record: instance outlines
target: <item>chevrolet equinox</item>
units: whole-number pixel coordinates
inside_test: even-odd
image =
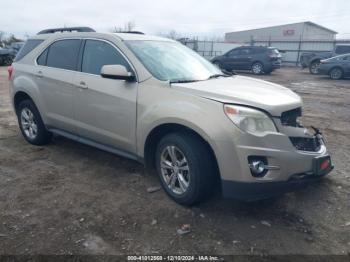
[[[88,27],[47,29],[30,38],[18,54],[13,64],[9,67],[10,93],[21,131],[25,139],[33,145],[46,145],[54,133],[97,148],[145,163],[146,168],[157,172],[163,189],[175,201],[184,205],[192,205],[204,200],[214,191],[215,185],[219,185],[224,196],[245,200],[255,200],[273,196],[317,180],[330,172],[333,166],[320,132],[316,128],[312,131],[303,127],[300,122],[302,101],[298,95],[283,86],[252,78],[224,73],[199,55],[176,41],[135,32],[123,33],[98,33]]]

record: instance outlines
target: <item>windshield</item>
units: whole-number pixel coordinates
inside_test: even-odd
[[[169,81],[175,81],[179,80],[184,81],[199,81],[208,79],[214,75],[223,74],[218,68],[202,57],[190,49],[181,44],[176,42],[158,41],[126,41],[127,46],[131,49],[138,58],[154,77],[160,80]]]

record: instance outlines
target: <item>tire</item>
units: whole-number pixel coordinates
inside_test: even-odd
[[[310,73],[315,75],[318,74],[318,70],[320,63],[321,62],[317,60],[317,61],[312,62],[309,67],[309,69]]]
[[[47,131],[39,112],[33,101],[28,99],[29,100],[24,100],[20,102],[16,110],[17,114],[18,121],[21,132],[27,142],[34,145],[44,145],[48,144],[51,140],[52,136],[51,132]]]
[[[253,63],[253,64],[251,68],[251,72],[252,70],[253,74],[258,75],[262,74],[264,71],[264,67],[262,63],[260,62],[257,62]]]
[[[339,80],[343,78],[343,72],[341,68],[336,67],[336,68],[331,69],[329,73],[330,78],[334,80]]]
[[[190,206],[203,201],[209,197],[213,191],[213,185],[216,167],[215,161],[211,155],[208,148],[200,138],[193,134],[188,132],[184,132],[182,133],[172,133],[165,136],[161,139],[157,147],[156,154],[156,166],[158,175],[163,188],[170,198],[182,205]],[[170,152],[174,152],[173,156],[177,159],[174,162]]]

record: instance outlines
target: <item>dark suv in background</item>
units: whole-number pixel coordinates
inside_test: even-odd
[[[212,62],[220,68],[228,71],[237,70],[251,70],[255,74],[263,74],[261,73],[270,74],[273,70],[281,67],[281,56],[277,48],[272,47],[254,46],[243,46],[241,47],[235,48],[229,51],[223,55],[213,58]]]

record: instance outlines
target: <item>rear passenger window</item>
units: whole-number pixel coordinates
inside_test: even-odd
[[[111,45],[103,41],[93,40],[86,40],[86,42],[83,56],[82,67],[82,72],[98,75],[100,75],[101,69],[103,65],[117,65],[115,64],[124,65],[130,72],[130,67],[128,63],[120,53]]]
[[[242,49],[240,51],[240,55],[250,55],[251,53],[251,49],[247,48]]]
[[[74,39],[70,39],[68,40],[60,40],[56,42],[53,43],[49,48],[46,65],[50,67],[61,68],[61,69],[72,70],[76,70],[79,53],[79,51],[81,40]]]
[[[34,49],[45,40],[31,39],[33,40],[27,40],[23,47],[20,50],[16,56],[14,60],[15,62],[20,60],[21,59],[29,53]]]

